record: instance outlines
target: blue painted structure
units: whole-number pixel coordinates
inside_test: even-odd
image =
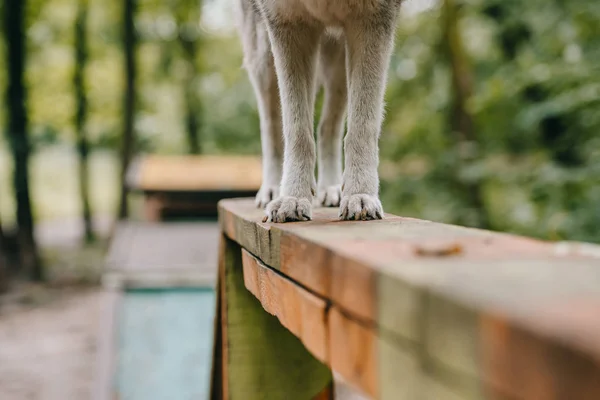
[[[200,400],[209,398],[213,341],[213,328],[215,308],[215,291],[211,288],[173,288],[169,289],[134,289],[125,291],[118,315],[118,356],[114,382],[120,400]]]

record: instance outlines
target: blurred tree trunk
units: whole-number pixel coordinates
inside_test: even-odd
[[[18,238],[19,242],[21,271],[24,276],[35,281],[43,280],[43,271],[34,236],[34,222],[32,212],[29,187],[29,165],[30,145],[28,137],[27,96],[24,80],[26,55],[25,36],[25,14],[26,0],[5,0],[4,7],[4,36],[6,44],[6,59],[8,84],[6,94],[7,116],[7,132],[14,160],[14,169],[13,182],[15,191],[17,208]]]
[[[472,117],[468,109],[467,103],[473,92],[473,79],[463,45],[459,29],[459,22],[458,7],[455,0],[443,0],[443,45],[448,63],[451,71],[451,105],[449,119],[449,125],[452,133],[456,134],[456,141],[459,149],[457,171],[464,162],[464,152],[471,145],[476,146],[477,140]],[[483,197],[483,188],[480,182],[466,183],[462,182],[458,184],[465,193],[465,199],[469,206],[477,210],[480,228],[490,228],[490,223]]]
[[[126,173],[133,156],[135,137],[134,127],[136,98],[136,62],[135,58],[137,42],[134,24],[134,20],[136,8],[136,0],[124,0],[123,17],[123,40],[125,76],[124,104],[123,115],[123,131],[121,153],[121,177],[120,175],[121,191],[118,218],[123,219],[128,216]]]
[[[75,124],[77,139],[77,147],[79,158],[79,182],[80,196],[85,233],[85,239],[88,243],[94,241],[94,233],[92,221],[92,215],[89,196],[89,172],[88,165],[89,145],[86,133],[86,124],[88,112],[88,106],[85,85],[85,75],[87,60],[87,32],[88,0],[79,0],[74,32],[75,52],[75,68],[73,80],[76,100],[76,107]]]
[[[183,51],[184,59],[186,66],[186,74],[182,87],[186,112],[185,120],[186,122],[186,136],[188,144],[188,151],[192,154],[200,154],[202,150],[200,134],[202,122],[202,108],[201,101],[198,95],[196,82],[200,74],[197,57],[201,46],[201,37],[198,27],[201,16],[201,10],[202,4],[201,0],[183,0],[179,5],[177,15],[179,30],[179,40]]]
[[[444,14],[444,33],[446,54],[451,70],[451,76],[452,88],[451,92],[452,100],[452,105],[450,117],[450,127],[453,133],[458,134],[458,139],[462,141],[476,141],[471,114],[467,110],[467,101],[472,95],[472,78],[466,55],[465,55],[458,25],[458,9],[455,0],[444,0],[443,6]]]
[[[8,273],[8,261],[6,252],[5,247],[5,237],[4,232],[2,226],[1,219],[0,222],[0,294],[6,291],[8,287],[9,274]]]
[[[183,47],[186,63],[187,75],[183,85],[184,97],[186,109],[186,128],[189,154],[200,154],[202,151],[200,136],[201,122],[201,106],[199,97],[197,93],[195,82],[198,75],[198,69],[196,63],[196,56],[197,52],[196,43],[192,40],[180,38]]]

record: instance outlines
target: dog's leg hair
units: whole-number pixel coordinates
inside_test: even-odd
[[[349,89],[348,120],[348,131],[344,141],[345,163],[340,210],[340,219],[357,220],[382,219],[384,213],[378,195],[379,188],[378,165],[379,151],[378,144],[383,116],[383,102],[389,62],[393,45],[394,25],[395,16],[382,13],[371,18],[354,21],[346,25],[347,49],[347,66]]]
[[[330,207],[340,206],[342,174],[342,143],[347,105],[347,90],[345,56],[345,46],[343,38],[336,38],[329,35],[323,35],[321,42],[319,61],[319,70],[324,92],[323,107],[317,132],[318,152],[318,184],[317,197],[319,205]]]
[[[278,197],[282,171],[283,144],[282,123],[278,83],[267,28],[260,16],[246,1],[242,0],[239,5],[239,26],[244,55],[244,65],[254,90],[259,112],[262,154],[262,185],[256,196],[256,206],[263,208],[272,200]]]
[[[313,132],[315,77],[317,54],[320,36],[323,30],[321,26],[299,22],[295,23],[283,23],[271,20],[269,24],[269,30],[278,78],[282,108],[284,139],[284,157],[282,181],[280,191],[280,197],[267,205],[267,220],[275,222],[310,220],[312,215],[311,202],[316,190],[315,175],[315,144]]]

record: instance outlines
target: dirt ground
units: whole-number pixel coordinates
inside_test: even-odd
[[[24,298],[5,301],[0,318],[0,399],[7,400],[86,400],[90,398],[91,385],[94,374],[97,326],[99,318],[99,291],[95,289],[39,289],[29,289],[39,292],[29,296],[37,297],[42,296],[46,301],[38,305],[23,305]]]
[[[37,241],[43,249],[43,258],[49,280],[47,285],[20,285],[12,288],[8,294],[0,296],[0,400],[89,400],[94,374],[98,325],[100,317],[100,292],[98,283],[105,252],[106,240],[100,240],[93,245],[81,246],[82,227],[76,221],[60,220],[39,224],[36,230]],[[96,221],[96,227],[103,239],[106,235],[110,223],[105,217]]]

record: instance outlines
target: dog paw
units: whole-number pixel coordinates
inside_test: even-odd
[[[341,220],[368,220],[383,219],[383,209],[380,200],[375,196],[364,194],[356,194],[354,195],[346,196],[342,198],[340,206],[340,214],[339,216]]]
[[[255,203],[258,208],[265,208],[270,202],[278,197],[279,193],[279,185],[262,185],[255,198]]]
[[[300,221],[307,221],[311,220],[311,204],[309,200],[305,198],[299,198],[288,196],[284,196],[270,202],[266,208],[266,222],[279,222],[277,223]]]
[[[323,187],[319,188],[317,197],[317,201],[319,206],[330,207],[336,207],[340,205],[341,193],[341,185],[332,185],[334,186]]]

